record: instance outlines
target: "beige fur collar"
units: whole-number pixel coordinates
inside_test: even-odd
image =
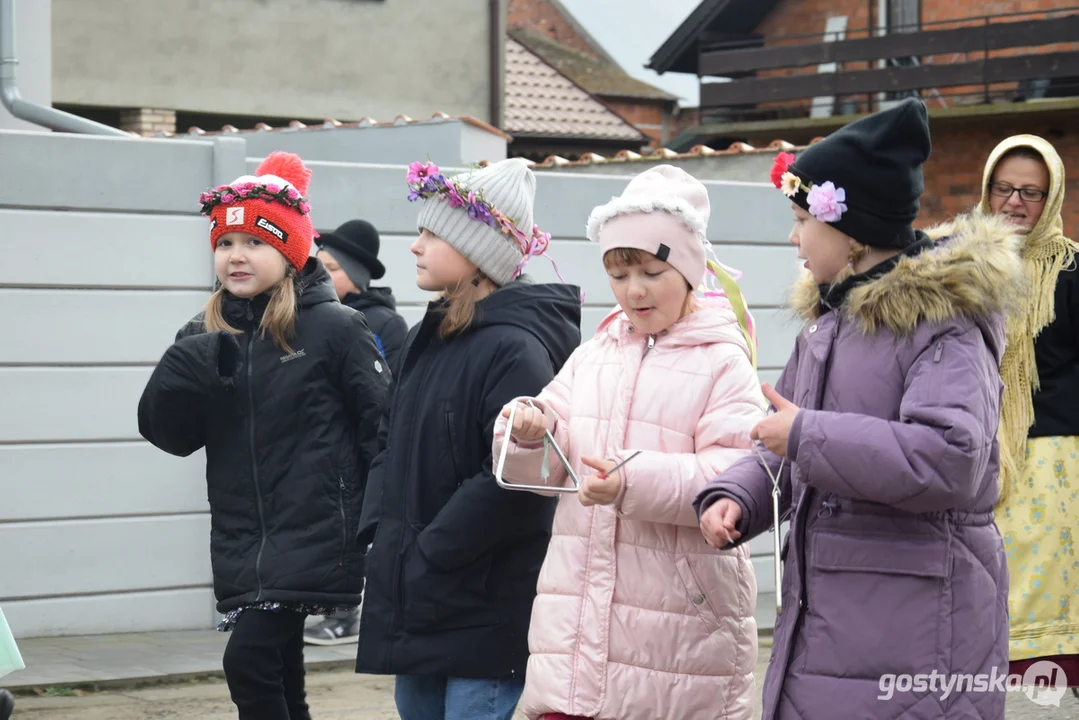
[[[1019,254],[1020,236],[1003,220],[975,212],[926,231],[930,238],[941,242],[938,246],[911,257],[903,257],[892,271],[851,290],[843,306],[844,314],[860,323],[865,331],[870,332],[883,327],[896,334],[909,334],[922,322],[939,322],[962,316],[979,317],[1013,308],[1020,301],[1023,285],[1023,269]],[[803,318],[810,322],[821,314],[819,288],[807,272],[792,288],[790,305]]]

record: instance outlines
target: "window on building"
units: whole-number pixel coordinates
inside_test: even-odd
[[[886,21],[888,34],[911,33],[920,31],[920,0],[886,0]],[[910,67],[919,65],[918,57],[906,57],[890,58],[887,62],[889,67]],[[898,100],[908,96],[918,96],[916,91],[887,92],[887,100]]]

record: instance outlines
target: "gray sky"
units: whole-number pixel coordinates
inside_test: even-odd
[[[697,106],[700,102],[697,76],[681,73],[667,73],[661,76],[643,67],[650,57],[699,4],[701,0],[560,0],[567,9],[629,74],[680,97],[682,106]]]

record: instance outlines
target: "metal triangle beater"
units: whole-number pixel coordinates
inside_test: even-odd
[[[782,458],[777,474],[773,474],[768,464],[760,451],[760,444],[758,440],[754,445],[754,449],[764,468],[772,481],[772,500],[774,523],[774,570],[776,615],[780,615],[782,608],[782,571],[780,525],[780,496],[779,479],[782,475],[786,457]]]

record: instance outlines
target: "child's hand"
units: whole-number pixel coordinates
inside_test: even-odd
[[[742,516],[741,506],[735,501],[729,498],[721,498],[708,507],[706,511],[701,515],[700,524],[702,533],[709,545],[718,549],[722,549],[742,536],[735,528]]]
[[[780,395],[769,384],[762,384],[762,391],[768,401],[772,404],[776,412],[768,416],[754,427],[751,433],[751,439],[761,441],[769,451],[780,457],[786,456],[789,433],[800,408]]]
[[[622,480],[620,471],[607,476],[608,471],[619,463],[608,460],[600,460],[588,457],[582,455],[581,462],[599,472],[595,475],[587,475],[581,478],[581,486],[578,493],[581,504],[585,506],[598,505],[610,505],[616,500],[621,487]]]
[[[535,442],[540,440],[544,437],[546,429],[546,423],[543,413],[537,408],[518,402],[514,416],[514,422],[511,431],[512,437],[521,442]],[[509,407],[503,409],[501,416],[508,419],[510,414]]]

